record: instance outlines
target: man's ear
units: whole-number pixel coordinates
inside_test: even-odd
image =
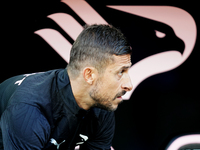
[[[93,67],[87,67],[85,68],[84,68],[83,72],[83,76],[85,80],[88,84],[92,85],[96,79],[97,74],[96,76],[97,70]]]

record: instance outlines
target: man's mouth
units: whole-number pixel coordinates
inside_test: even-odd
[[[116,95],[115,100],[117,98],[118,99],[122,99],[122,96],[126,94],[126,91],[122,91],[122,92]]]

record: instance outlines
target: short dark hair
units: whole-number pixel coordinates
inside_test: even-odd
[[[101,24],[99,25],[96,24],[92,25],[86,25],[74,43],[71,49],[70,56],[70,60],[67,68],[68,68],[73,75],[74,76],[79,75],[79,73],[82,67],[87,64],[88,65],[95,67],[98,71],[99,72],[103,72],[108,64],[112,61],[112,56],[115,55],[122,55],[131,54],[132,50],[125,37],[121,31],[111,25],[105,25]]]

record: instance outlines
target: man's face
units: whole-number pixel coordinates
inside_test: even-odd
[[[90,92],[90,97],[95,101],[95,105],[93,106],[99,107],[105,109],[109,111],[115,111],[117,108],[119,103],[123,101],[121,96],[132,89],[132,85],[128,74],[128,70],[131,66],[131,55],[127,54],[128,55],[123,55],[119,56],[113,55],[114,59],[114,63],[108,65],[105,71],[96,81],[94,86]]]

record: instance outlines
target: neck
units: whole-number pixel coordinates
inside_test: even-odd
[[[94,104],[94,103],[92,99],[89,95],[88,92],[89,94],[89,88],[87,84],[85,83],[84,79],[80,76],[75,79],[74,80],[72,73],[71,75],[69,71],[67,71],[68,73],[73,94],[77,103],[79,107],[85,110],[89,110]]]

